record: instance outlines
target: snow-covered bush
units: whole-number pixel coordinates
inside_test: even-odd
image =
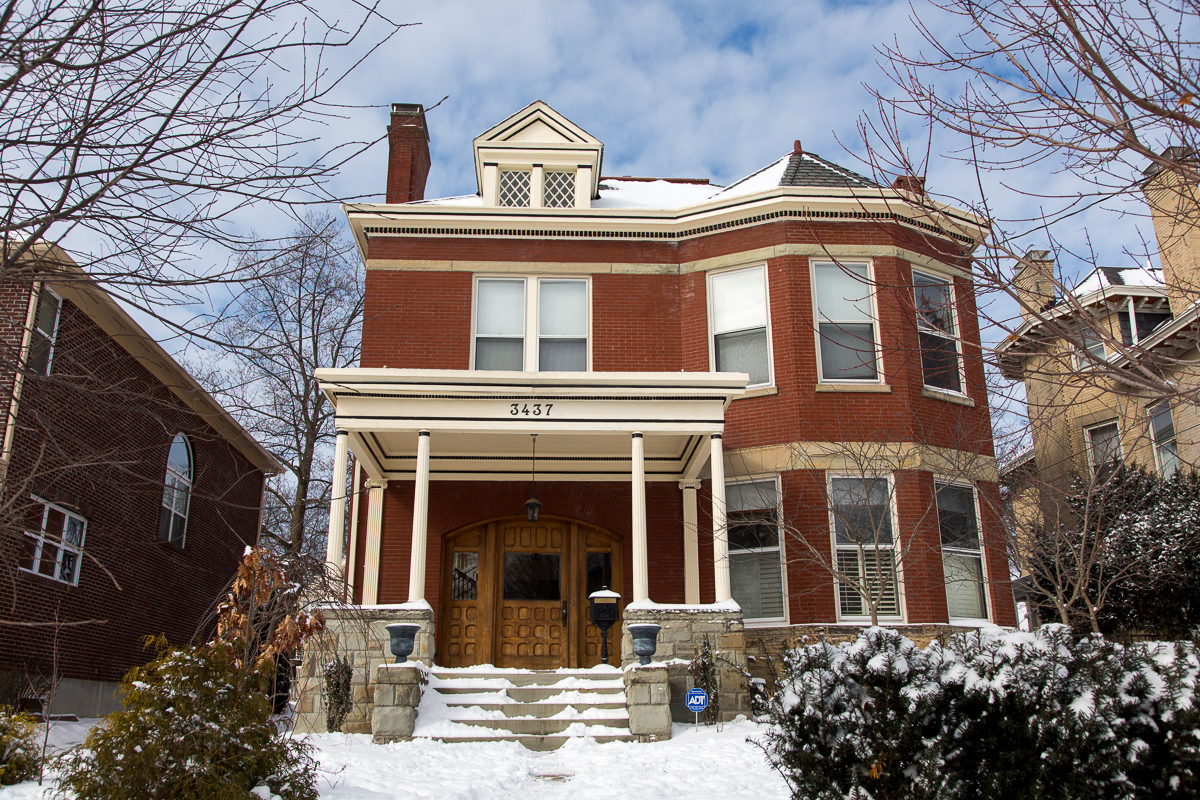
[[[183,649],[163,648],[155,661],[129,672],[123,684],[126,709],[112,714],[89,733],[84,747],[63,758],[60,786],[82,800],[159,800],[255,800],[254,788],[265,786],[286,800],[316,800],[315,763],[308,745],[280,732],[272,716],[271,690],[273,675],[269,665],[243,670],[237,661],[235,649],[224,642]]]
[[[835,646],[824,642],[791,650],[771,710],[772,727],[764,743],[774,763],[791,783],[796,798],[900,798],[948,800],[981,797],[1030,798],[1185,798],[1200,792],[1200,718],[1193,703],[1200,662],[1192,645],[1161,643],[1123,647],[1096,637],[1077,637],[1065,626],[1046,626],[1034,633],[1005,633],[996,628],[953,637],[947,647],[936,643],[923,650],[894,631],[870,628],[856,641]]]
[[[28,713],[15,713],[8,707],[0,706],[0,785],[10,785],[37,777],[39,770],[40,748],[36,738],[36,719]]]

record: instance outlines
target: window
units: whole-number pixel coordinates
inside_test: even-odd
[[[485,370],[586,371],[588,367],[589,302],[587,281],[581,279],[479,278],[476,285],[474,369]]]
[[[962,389],[960,358],[956,333],[952,286],[950,281],[914,272],[914,297],[924,385],[932,388],[960,393]]]
[[[779,496],[776,480],[726,484],[726,497],[731,586],[733,597],[741,607],[746,620],[784,620],[785,613],[780,544]]]
[[[1101,481],[1105,480],[1122,457],[1118,425],[1115,420],[1085,429],[1085,435],[1090,465],[1096,479]]]
[[[1154,446],[1156,462],[1161,475],[1168,476],[1178,472],[1181,467],[1170,405],[1164,405],[1150,411],[1150,428]]]
[[[1101,361],[1106,360],[1107,356],[1106,349],[1103,341],[1098,334],[1090,330],[1081,330],[1080,335],[1083,351],[1076,351],[1075,356],[1076,369],[1087,370],[1095,369],[1097,364],[1093,362],[1092,357]]]
[[[544,178],[543,206],[549,208],[571,208],[575,206],[575,173],[562,171],[545,171]]]
[[[818,350],[821,381],[828,382],[878,381],[878,351],[871,295],[870,266],[864,263],[815,263],[814,278],[819,346]]]
[[[499,174],[499,187],[498,202],[500,206],[513,207],[530,207],[531,172],[522,170],[501,170]]]
[[[749,386],[762,386],[771,384],[771,364],[768,334],[768,310],[765,267],[759,267],[712,274],[709,281],[715,371],[724,372],[746,372],[750,377]]]
[[[23,549],[19,565],[22,570],[77,586],[87,523],[86,519],[78,514],[62,507],[34,497],[37,503],[31,508],[23,535]]]
[[[61,311],[61,299],[44,286],[40,293],[33,331],[31,335],[27,367],[33,374],[50,375],[54,348]]]
[[[839,612],[842,617],[870,616],[870,604],[863,594],[869,595],[880,617],[900,617],[900,611],[895,561],[889,479],[882,477],[836,477],[830,479],[829,494],[839,580],[838,587]]]
[[[190,446],[186,437],[181,434],[175,436],[169,452],[160,520],[159,539],[164,541],[183,546],[193,480],[193,464]]]
[[[936,498],[942,548],[948,612],[951,618],[988,619],[983,564],[976,511],[974,490],[968,487],[945,484],[935,484]]]

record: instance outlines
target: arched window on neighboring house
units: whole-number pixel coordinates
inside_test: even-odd
[[[182,433],[175,436],[170,449],[167,465],[159,529],[159,539],[183,547],[194,472],[191,447],[186,437]]]

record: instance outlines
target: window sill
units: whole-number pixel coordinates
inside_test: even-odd
[[[156,542],[159,546],[182,553],[184,551],[184,547],[182,543],[178,543],[174,541],[161,539],[162,538],[156,538]]]
[[[841,625],[871,627],[871,620],[869,616],[866,617],[839,618],[835,624]],[[902,617],[890,617],[880,616],[878,619],[878,626],[897,625],[903,625],[907,624]]]
[[[24,567],[19,567],[18,570],[21,573],[48,580],[55,584],[65,587],[77,587],[76,583],[69,582],[53,576],[31,570]]]
[[[878,383],[866,384],[833,383],[818,383],[816,386],[816,392],[847,392],[870,393],[892,393],[891,385]]]
[[[771,628],[790,627],[786,618],[766,618],[764,619],[759,619],[743,620],[744,629],[758,629]]]
[[[925,397],[942,400],[970,407],[975,407],[975,403],[973,399],[965,395],[944,390],[923,386],[921,394]]]
[[[733,398],[734,403],[739,400],[776,395],[780,392],[776,386],[765,386],[746,390],[748,391],[737,397]]]
[[[956,625],[966,627],[982,627],[994,625],[989,619],[971,618],[960,618],[948,617],[948,625]]]

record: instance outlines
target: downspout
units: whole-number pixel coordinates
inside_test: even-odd
[[[4,488],[13,448],[15,443],[15,431],[19,406],[24,380],[23,370],[27,361],[32,338],[32,332],[35,321],[42,283],[36,280],[32,285],[19,354],[16,366],[12,394],[0,456],[0,492]]]

